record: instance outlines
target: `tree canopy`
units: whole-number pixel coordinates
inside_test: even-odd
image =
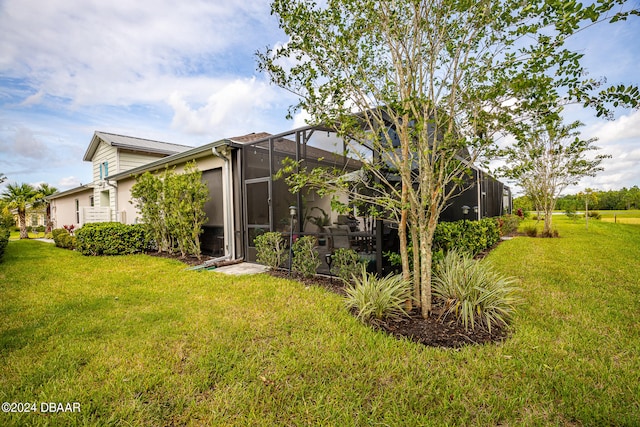
[[[371,147],[376,156],[361,159],[365,175],[375,176],[375,186],[390,197],[378,197],[383,209],[394,211],[398,219],[403,271],[406,277],[413,273],[415,292],[425,317],[431,310],[431,248],[439,214],[463,187],[471,163],[488,157],[496,147],[496,138],[506,133],[527,131],[532,112],[547,109],[555,114],[558,102],[578,102],[594,108],[599,115],[610,115],[607,102],[636,108],[640,97],[636,86],[603,86],[602,82],[587,77],[581,62],[582,54],[565,48],[565,39],[595,23],[621,21],[638,14],[621,0],[599,2],[586,6],[575,2],[555,1],[396,0],[381,2],[366,0],[332,0],[319,4],[311,0],[274,0],[271,8],[290,40],[285,44],[258,53],[259,68],[267,72],[273,82],[297,95],[300,101],[290,109],[290,115],[302,109],[309,114],[313,123],[332,127],[348,141],[349,154],[360,153],[363,145]],[[414,270],[409,272],[407,232],[414,246]],[[388,166],[398,180],[380,172],[380,165]]]

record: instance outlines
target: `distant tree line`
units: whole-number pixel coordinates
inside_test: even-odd
[[[589,197],[589,209],[600,210],[621,210],[640,209],[640,188],[636,185],[628,189],[625,187],[619,190],[611,190],[605,191],[593,190],[582,192],[577,194],[565,195],[558,198],[556,205],[556,210],[565,211],[574,211],[583,210],[585,205],[585,197]],[[514,200],[514,207],[530,211],[536,210],[532,201],[525,195]]]

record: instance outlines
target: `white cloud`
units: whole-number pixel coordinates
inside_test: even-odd
[[[598,122],[586,129],[584,133],[597,137],[600,143],[606,143],[633,139],[640,140],[640,111],[634,111],[634,112],[621,116],[614,121],[602,122]]]
[[[259,131],[263,129],[248,129],[257,119],[262,111],[269,109],[271,103],[277,99],[277,91],[265,82],[254,78],[240,79],[224,82],[218,82],[216,87],[203,104],[196,101],[191,102],[187,99],[188,95],[177,91],[172,93],[167,101],[174,111],[172,126],[188,133],[209,134],[213,132],[222,136],[233,136],[232,134],[239,132],[244,133],[251,131]]]
[[[107,104],[123,104],[160,101],[190,78],[224,68],[228,64],[218,64],[214,57],[232,47],[252,57],[255,47],[247,44],[255,41],[249,28],[256,26],[269,15],[267,5],[257,0],[233,2],[229,1],[199,1],[177,2],[170,0],[141,0],[133,2],[126,0],[102,1],[80,0],[7,0],[3,4],[0,20],[3,36],[0,42],[0,70],[6,75],[25,77],[36,92],[24,102],[29,103],[39,100],[45,95],[72,100],[74,105]]]
[[[74,176],[68,176],[70,177],[66,177],[62,178],[58,181],[56,186],[61,189],[66,189],[76,187],[82,184],[81,180]]]

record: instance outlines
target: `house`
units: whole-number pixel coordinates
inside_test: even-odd
[[[111,179],[111,176],[192,148],[187,146],[96,131],[82,160],[92,162],[92,183],[58,193],[50,197],[52,220],[55,228],[60,228],[65,225],[73,225],[77,228],[88,222],[99,222],[112,221],[128,223],[126,216],[128,210],[119,208],[123,202],[128,205],[128,200],[122,201],[117,196],[117,182]]]
[[[392,223],[367,217],[356,209],[349,215],[339,215],[331,210],[330,201],[313,192],[292,194],[283,180],[273,179],[285,158],[302,159],[311,167],[322,165],[339,168],[346,174],[359,174],[361,161],[336,153],[345,153],[344,142],[331,130],[320,127],[307,126],[279,134],[257,133],[224,139],[197,147],[191,147],[100,132],[95,133],[83,159],[93,163],[93,183],[50,196],[55,227],[71,224],[80,226],[88,222],[115,221],[132,224],[141,220],[131,201],[130,193],[138,175],[147,172],[158,172],[167,167],[175,167],[178,172],[189,162],[194,161],[209,189],[210,199],[204,207],[209,221],[204,225],[200,243],[204,252],[223,258],[256,261],[254,238],[265,231],[279,231],[285,235],[293,234],[297,236],[307,234],[317,235],[321,243],[320,252],[327,253],[343,244],[356,248],[375,261],[380,272],[383,264],[382,253],[398,246],[397,231]],[[509,188],[473,166],[472,187],[462,193],[443,214],[443,220],[474,219],[499,215],[510,211],[511,194]],[[325,219],[325,226],[316,226],[313,216]],[[461,206],[469,206],[465,215]]]

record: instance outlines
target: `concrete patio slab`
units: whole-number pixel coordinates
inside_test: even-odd
[[[241,263],[219,267],[209,271],[212,271],[232,275],[242,275],[257,274],[266,272],[269,269],[265,266],[260,264],[245,262]]]

